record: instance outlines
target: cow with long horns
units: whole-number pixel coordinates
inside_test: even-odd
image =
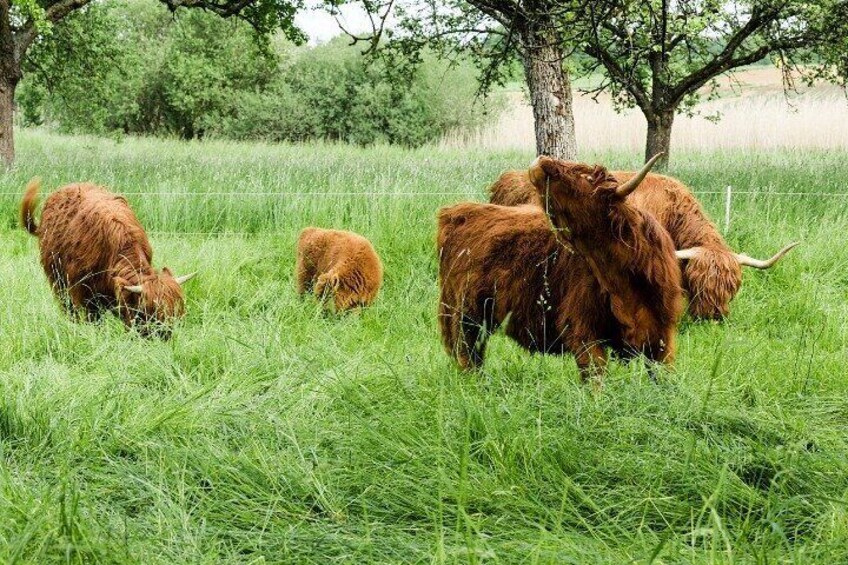
[[[688,311],[695,319],[720,319],[728,315],[730,303],[741,287],[743,265],[763,270],[770,268],[798,243],[787,245],[771,258],[762,260],[734,252],[727,244],[687,186],[680,181],[671,177],[652,173],[648,175],[629,200],[631,204],[653,214],[670,234],[679,252],[678,257],[683,263],[683,286],[689,300]],[[489,189],[491,203],[509,206],[528,204],[543,207],[543,200],[524,171],[506,171]],[[638,173],[613,170],[612,175],[620,182],[627,182]]]
[[[21,205],[21,221],[27,231],[38,237],[42,266],[55,294],[70,313],[82,315],[89,320],[95,320],[106,310],[116,312],[127,326],[136,326],[143,335],[154,334],[167,337],[171,331],[168,322],[184,314],[184,298],[181,286],[195,274],[176,277],[166,267],[157,272],[152,266],[152,249],[145,232],[125,199],[91,183],[72,184],[59,189],[46,199],[41,216],[40,226],[36,224],[35,215],[40,179],[33,179],[28,184]]]
[[[603,168],[539,157],[527,173],[538,196],[548,201],[547,217],[531,206],[508,207],[488,204],[464,203],[442,209],[439,214],[438,241],[440,256],[440,325],[444,346],[464,369],[482,365],[488,336],[504,323],[506,334],[530,351],[574,354],[583,379],[600,376],[606,361],[606,347],[626,358],[641,353],[652,361],[669,362],[674,358],[677,326],[682,309],[681,277],[672,240],[653,216],[630,204],[628,198],[648,172],[656,157],[628,182],[620,183]]]

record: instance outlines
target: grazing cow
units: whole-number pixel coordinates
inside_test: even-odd
[[[654,214],[669,233],[677,247],[688,251],[678,253],[678,258],[683,260],[683,286],[689,298],[688,311],[695,319],[720,319],[728,315],[730,303],[740,288],[742,280],[742,265],[763,269],[770,268],[797,244],[788,245],[768,260],[759,260],[732,251],[686,185],[674,178],[650,173],[630,199],[631,204]],[[490,188],[490,202],[510,206],[525,204],[542,205],[542,200],[524,171],[506,171]],[[620,182],[626,182],[635,176],[635,172],[613,171],[612,175]]]
[[[27,185],[21,206],[21,221],[27,231],[38,237],[42,266],[55,294],[70,314],[80,314],[92,321],[98,319],[105,309],[117,313],[128,327],[136,326],[143,335],[159,335],[165,338],[171,333],[167,322],[184,315],[184,298],[181,286],[195,274],[175,278],[167,267],[158,272],[152,268],[152,249],[145,232],[125,199],[91,183],[72,184],[59,189],[46,199],[38,226],[35,217],[40,180],[36,178]]]
[[[793,243],[785,247],[768,260],[761,260],[734,252],[726,243],[688,187],[679,180],[663,175],[649,175],[638,191],[633,194],[633,203],[654,214],[670,233],[677,247],[683,251],[678,252],[678,258],[684,261],[683,268],[684,287],[689,297],[689,311],[695,319],[720,319],[728,316],[730,303],[740,289],[742,282],[742,265],[762,269],[770,268],[798,243]],[[633,172],[616,171],[612,174],[624,183],[633,176]]]
[[[620,184],[603,168],[539,157],[528,171],[534,189],[549,200],[547,217],[534,206],[509,207],[465,202],[439,211],[438,244],[440,255],[440,325],[444,346],[464,369],[482,365],[488,336],[505,322],[505,333],[530,351],[574,354],[583,379],[600,376],[606,361],[605,346],[625,357],[641,353],[651,361],[668,362],[673,361],[677,326],[682,308],[680,273],[672,240],[653,216],[629,204],[628,197],[654,163],[654,159],[629,183]]]
[[[382,264],[371,243],[365,238],[353,232],[309,227],[303,230],[298,238],[296,268],[297,290],[300,295],[313,289],[315,295],[323,299],[332,296],[336,312],[342,312],[356,307],[370,305],[376,297],[382,284],[383,270]]]

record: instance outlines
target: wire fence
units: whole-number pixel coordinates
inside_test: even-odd
[[[404,192],[373,191],[369,192],[342,191],[322,192],[277,192],[265,191],[251,192],[221,191],[215,192],[153,191],[122,193],[124,197],[147,196],[162,196],[186,198],[199,198],[210,197],[223,198],[276,197],[284,199],[299,199],[339,197],[381,197],[448,197],[465,198],[485,193],[478,188],[463,191],[435,192],[408,191]],[[816,192],[756,190],[733,190],[731,185],[722,190],[691,191],[694,196],[724,196],[725,202],[724,213],[724,231],[728,232],[731,222],[733,197],[741,195],[748,196],[758,196],[827,197],[848,198],[848,192]],[[281,235],[282,232],[255,231],[255,232],[222,230],[216,231],[196,232],[186,231],[149,231],[152,236],[213,236],[217,237],[226,236],[244,237]],[[0,197],[21,196],[21,192],[0,192]]]
[[[377,196],[382,197],[445,196],[466,197],[481,192],[477,189],[470,189],[463,192],[456,191],[450,192],[160,192],[134,192],[120,193],[124,197],[141,196],[171,196],[196,198],[206,196],[213,197],[265,197],[274,196],[278,197],[311,198],[337,197],[342,196],[350,197],[361,196],[373,197]],[[787,196],[848,197],[848,192],[795,192],[760,190],[737,191],[733,190],[733,195]],[[715,195],[724,195],[727,191],[693,191],[694,196]],[[11,196],[22,197],[22,191],[16,192],[0,192],[0,196]]]

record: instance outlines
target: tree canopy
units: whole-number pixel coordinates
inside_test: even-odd
[[[13,116],[15,90],[23,74],[22,66],[32,45],[38,40],[49,41],[52,26],[77,11],[91,4],[93,0],[0,0],[0,155],[7,166],[14,162]],[[225,18],[234,17],[245,20],[263,34],[278,29],[293,41],[302,43],[304,36],[294,23],[294,15],[303,5],[303,0],[161,0],[171,11],[181,8],[193,8],[213,13]]]

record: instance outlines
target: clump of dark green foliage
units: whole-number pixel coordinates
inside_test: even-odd
[[[351,47],[341,38],[319,47],[297,47],[280,38],[259,36],[246,22],[222,19],[200,11],[178,11],[172,16],[163,6],[130,0],[118,0],[76,12],[54,28],[50,39],[34,47],[27,60],[25,78],[17,95],[22,125],[47,125],[65,132],[161,135],[190,139],[207,137],[275,141],[333,140],[358,144],[390,143],[416,147],[452,131],[477,127],[502,105],[495,99],[484,101],[476,97],[477,83],[473,66],[466,62],[448,64],[426,55],[411,75],[391,61],[363,56],[359,47]]]

